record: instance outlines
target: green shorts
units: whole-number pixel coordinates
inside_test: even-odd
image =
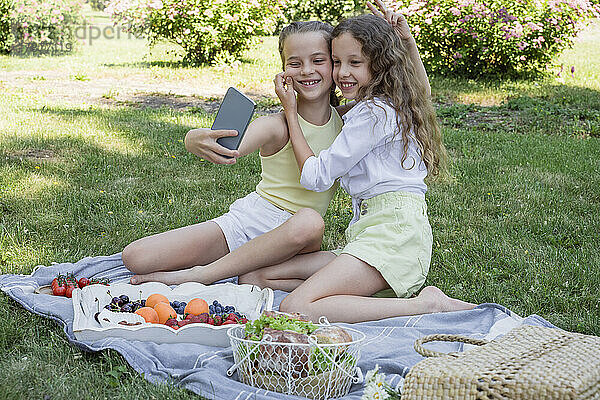
[[[360,207],[360,219],[348,227],[345,232],[347,243],[344,248],[332,251],[337,255],[344,253],[349,254],[365,262],[378,270],[394,292],[397,297],[409,297],[418,291],[423,284],[428,273],[431,259],[433,237],[431,227],[428,220],[426,203],[423,197],[412,193],[404,192],[388,192],[362,201]],[[375,296],[386,295],[380,291]]]

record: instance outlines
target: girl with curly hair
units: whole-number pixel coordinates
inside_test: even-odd
[[[283,105],[293,148],[301,173],[300,182],[305,188],[316,191],[328,190],[339,178],[341,186],[351,195],[354,215],[345,233],[347,242],[343,249],[329,253],[328,262],[284,299],[279,308],[283,311],[300,311],[315,319],[323,315],[334,321],[356,322],[403,315],[470,309],[475,305],[451,298],[435,287],[427,287],[414,297],[424,283],[429,270],[432,248],[432,233],[427,215],[425,178],[438,176],[444,168],[446,155],[426,81],[421,78],[411,52],[416,50],[414,40],[408,40],[397,34],[393,26],[406,21],[396,16],[391,24],[375,15],[362,15],[342,21],[332,32],[333,79],[345,98],[356,101],[356,105],[343,116],[344,125],[340,134],[329,148],[315,155],[305,139],[296,117],[296,98],[290,77],[283,72],[275,78],[276,91]],[[381,298],[376,295],[391,290],[395,298]]]

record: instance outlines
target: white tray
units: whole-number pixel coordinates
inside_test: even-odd
[[[176,330],[166,325],[145,323],[137,326],[128,326],[116,324],[100,324],[94,318],[95,313],[102,310],[105,305],[110,303],[113,297],[125,294],[133,301],[147,298],[150,294],[157,293],[165,295],[171,301],[187,301],[196,297],[204,298],[210,305],[215,299],[223,305],[233,305],[236,310],[251,320],[258,318],[263,310],[272,310],[273,300],[273,291],[269,288],[262,289],[253,285],[237,285],[229,283],[206,286],[199,283],[184,283],[172,289],[165,284],[154,282],[138,285],[119,283],[108,286],[92,285],[74,290],[72,295],[74,311],[73,331],[76,339],[86,341],[94,341],[110,337],[117,337],[132,340],[150,341],[158,343],[172,343],[187,342],[213,346],[226,347],[230,345],[226,330],[234,325],[213,326],[201,323],[188,324]],[[118,313],[122,315],[127,315],[129,320],[137,319],[139,315],[128,313]]]

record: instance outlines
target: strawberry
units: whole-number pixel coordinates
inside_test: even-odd
[[[235,321],[237,320],[237,315],[235,313],[231,313],[227,316],[226,320]]]
[[[211,325],[215,325],[215,322],[213,318],[212,317],[208,317],[207,322],[207,323]]]
[[[230,319],[226,320],[226,321],[221,324],[223,325],[236,324],[238,323],[233,320],[229,320]]]

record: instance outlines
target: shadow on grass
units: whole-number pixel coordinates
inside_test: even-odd
[[[235,167],[219,166],[205,161],[186,151],[181,139],[192,126],[166,121],[165,111],[96,109],[90,110],[45,107],[28,110],[41,121],[48,120],[43,115],[52,115],[57,127],[49,128],[55,132],[65,130],[65,135],[8,137],[2,141],[3,148],[25,150],[5,150],[0,162],[2,169],[0,182],[6,182],[11,194],[0,197],[1,223],[10,228],[10,242],[41,258],[30,265],[65,259],[75,260],[91,254],[111,254],[120,250],[128,243],[142,236],[204,221],[222,214],[235,199],[253,190],[261,170],[257,157],[245,157]],[[83,136],[80,129],[75,129],[73,135],[67,134],[73,125],[92,126],[103,136],[99,141],[93,132]],[[65,248],[66,254],[56,251]],[[109,143],[112,135],[116,143]]]
[[[460,97],[473,92],[485,93],[489,88],[486,83],[476,82],[465,83],[461,82],[462,90],[457,90],[451,103],[438,103],[438,116],[442,124],[448,127],[463,129],[491,130],[525,134],[534,133],[540,133],[552,135],[563,135],[583,138],[590,137],[600,137],[600,91],[575,86],[557,85],[530,86],[523,88],[515,88],[500,104],[486,106],[475,104],[465,104],[459,101]]]
[[[189,62],[182,59],[183,60],[165,61],[141,61],[135,62],[113,63],[103,63],[100,65],[105,67],[132,68],[150,68],[157,67],[164,68],[177,69],[196,68],[200,66],[209,66],[207,65],[200,65]]]

